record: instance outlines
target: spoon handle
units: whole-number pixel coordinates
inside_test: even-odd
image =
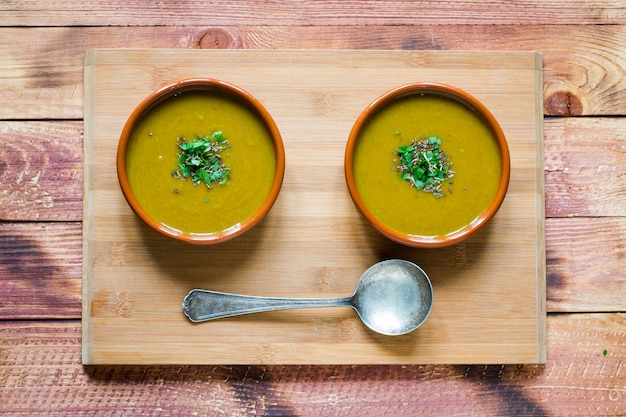
[[[304,308],[352,306],[351,297],[339,298],[291,298],[269,297],[252,296],[226,293],[206,290],[194,289],[189,292],[182,304],[183,313],[193,322],[199,322],[221,318],[253,313],[280,310]]]

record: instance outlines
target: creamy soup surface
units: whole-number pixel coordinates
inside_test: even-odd
[[[414,94],[395,100],[376,113],[364,126],[355,146],[353,163],[356,186],[364,203],[372,214],[389,227],[402,233],[433,237],[445,236],[462,228],[482,213],[496,194],[501,168],[498,145],[493,134],[483,119],[471,109],[456,100],[436,94]],[[441,186],[444,196],[437,198],[431,193],[419,191],[400,178],[399,173],[392,169],[398,162],[394,153],[399,146],[410,145],[413,138],[425,138],[436,136],[441,139],[440,148],[447,156],[455,175]]]
[[[169,228],[187,233],[216,233],[237,225],[253,215],[264,203],[270,191],[276,167],[276,155],[270,132],[259,115],[239,101],[221,93],[198,90],[184,92],[163,101],[150,110],[132,132],[128,142],[126,167],[131,188],[141,206],[158,221]],[[230,179],[223,185],[214,184],[210,191],[203,183],[195,187],[190,179],[182,180],[172,174],[178,167],[178,138],[183,137],[192,142],[197,135],[210,136],[216,131],[221,131],[232,147],[221,152],[222,160],[230,170]]]

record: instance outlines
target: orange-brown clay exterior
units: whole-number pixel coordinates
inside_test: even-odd
[[[117,170],[118,178],[123,194],[133,211],[151,228],[164,235],[187,243],[205,245],[225,242],[242,234],[258,223],[269,212],[277,198],[282,185],[285,168],[285,156],[283,142],[279,131],[272,117],[263,105],[252,95],[239,87],[220,80],[204,78],[194,78],[181,80],[161,88],[148,96],[136,107],[129,117],[122,131],[117,151]],[[158,103],[181,91],[196,91],[200,90],[215,91],[229,95],[245,102],[258,112],[270,132],[276,152],[276,169],[274,178],[269,194],[261,207],[253,216],[236,226],[218,233],[195,234],[179,232],[165,226],[151,217],[141,206],[135,197],[129,184],[125,167],[125,154],[129,138],[136,123]]]
[[[349,135],[345,154],[344,165],[346,181],[352,199],[357,208],[369,223],[384,236],[398,243],[413,247],[426,248],[436,248],[448,246],[465,240],[484,226],[496,213],[502,204],[508,188],[510,176],[510,155],[505,136],[498,122],[488,109],[475,98],[466,92],[456,87],[448,85],[435,83],[412,83],[397,87],[384,93],[370,104],[358,117]],[[358,192],[354,178],[353,161],[355,146],[361,130],[367,121],[385,105],[398,98],[414,94],[439,94],[457,100],[475,111],[482,116],[488,125],[498,143],[502,168],[498,188],[494,198],[486,209],[472,222],[456,232],[443,236],[435,237],[404,234],[388,227],[377,219],[368,209],[363,202]]]

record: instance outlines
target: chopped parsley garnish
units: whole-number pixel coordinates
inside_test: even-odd
[[[204,183],[210,190],[214,183],[221,185],[225,184],[230,177],[230,168],[226,167],[222,160],[221,152],[231,147],[227,139],[221,131],[214,131],[211,136],[205,136],[198,134],[195,140],[189,142],[183,137],[178,137],[178,148],[182,151],[177,154],[178,158],[178,168],[173,173],[174,178],[186,179],[190,178],[194,185],[198,185]]]
[[[394,153],[399,158],[394,160],[395,163],[400,163],[393,168],[400,173],[400,178],[407,181],[413,187],[422,191],[431,193],[438,198],[443,196],[442,185],[446,181],[454,176],[454,171],[450,170],[452,163],[448,159],[445,153],[440,149],[441,139],[435,136],[420,139],[422,140],[413,139],[410,145],[398,147]],[[451,186],[447,189],[451,193]]]

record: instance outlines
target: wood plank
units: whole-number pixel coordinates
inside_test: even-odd
[[[536,53],[494,53],[383,51],[219,51],[207,55],[201,51],[115,49],[94,51],[88,55],[86,72],[88,89],[85,146],[86,184],[84,230],[84,289],[85,363],[343,363],[426,363],[543,362],[544,356],[545,285],[542,134],[541,95],[541,66]],[[171,78],[199,76],[209,65],[219,78],[225,76],[255,95],[271,110],[284,138],[287,157],[287,174],[279,200],[261,226],[229,244],[210,249],[185,247],[172,256],[180,244],[146,232],[122,198],[113,167],[119,131],[135,103]],[[363,224],[347,194],[342,174],[345,139],[356,115],[379,93],[416,77],[430,77],[462,87],[481,99],[501,123],[511,150],[512,178],[506,200],[487,231],[463,245],[440,251],[416,251],[387,242]],[[371,264],[393,256],[414,260],[432,274],[437,306],[420,332],[386,342],[396,348],[380,350],[380,336],[366,331],[351,310],[338,309],[313,315],[306,311],[271,313],[209,323],[212,334],[210,343],[180,312],[181,299],[191,288],[209,285],[215,290],[282,296],[332,297],[351,293],[357,277]],[[233,332],[257,335],[255,344],[241,341]],[[458,309],[474,324],[461,324]],[[515,112],[509,112],[509,100],[519,101]],[[514,292],[519,303],[505,301]],[[387,77],[374,78],[384,67]],[[485,300],[495,310],[484,310]],[[412,349],[418,338],[420,349]],[[132,352],[143,350],[142,358]],[[314,147],[316,158],[309,157]]]
[[[82,135],[83,127],[81,122],[0,122],[0,183],[2,184],[0,196],[0,220],[51,221],[82,220],[82,184],[83,178]]]
[[[335,25],[327,26],[158,27],[0,28],[0,54],[3,58],[3,93],[0,97],[0,119],[81,119],[83,115],[83,58],[85,50],[97,47],[175,48],[290,49],[324,48],[339,49],[478,50],[514,50],[542,52],[544,64],[544,113],[551,115],[626,115],[626,49],[626,25],[445,25],[394,26]],[[562,46],[565,37],[569,46]]]
[[[557,217],[590,216],[626,216],[626,118],[611,118],[603,119],[600,124],[595,124],[593,120],[577,118],[554,119],[548,118],[545,122],[545,160],[546,215]]]
[[[0,368],[0,415],[40,415],[63,416],[69,414],[114,414],[122,410],[131,415],[224,415],[373,416],[386,415],[403,416],[426,415],[469,416],[500,415],[519,416],[578,415],[594,416],[623,415],[625,399],[623,358],[626,353],[626,314],[561,314],[548,316],[548,362],[544,365],[495,365],[491,366],[435,365],[351,366],[81,366],[81,322],[0,322],[0,338],[3,354]]]
[[[81,302],[82,252],[82,229],[80,223],[0,223],[0,275],[2,283],[0,287],[0,319],[69,318],[79,318]]]
[[[547,245],[547,284],[549,289],[547,298],[550,311],[577,312],[594,311],[626,311],[626,239],[626,217],[613,218],[576,219],[562,218],[547,222],[546,235]]]
[[[585,0],[571,0],[567,2],[538,0],[504,3],[497,1],[439,1],[435,3],[423,0],[417,1],[367,0],[355,2],[344,2],[340,0],[323,0],[312,2],[293,2],[284,0],[262,1],[246,0],[165,2],[156,4],[148,1],[124,2],[114,1],[84,0],[80,1],[44,0],[25,2],[18,0],[5,0],[0,5],[0,25],[13,26],[67,26],[86,25],[93,26],[114,25],[118,26],[177,25],[213,25],[217,22],[222,25],[261,24],[303,25],[356,24],[430,24],[434,22],[464,24],[623,24],[626,20],[626,12],[623,2],[616,0],[606,0],[599,2],[589,2]],[[211,11],[199,14],[199,10]]]

